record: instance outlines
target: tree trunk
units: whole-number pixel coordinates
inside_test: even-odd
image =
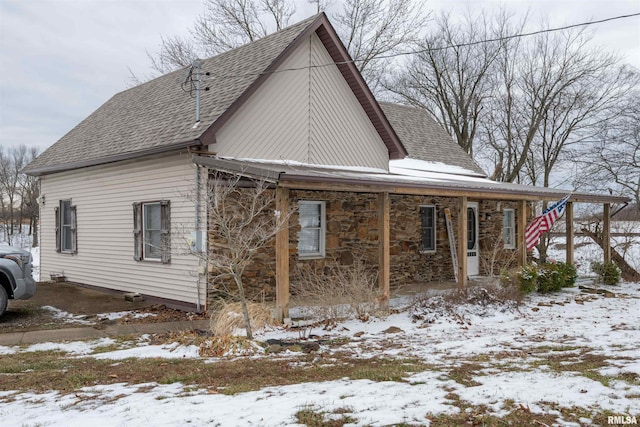
[[[241,279],[240,274],[234,273],[233,277],[236,283],[238,289],[238,293],[240,300],[242,310],[245,323],[245,327],[248,340],[253,340],[252,330],[250,322],[250,318],[248,310],[246,298],[243,285]]]
[[[621,277],[625,280],[631,282],[635,282],[640,281],[640,272],[637,271],[627,263],[625,259],[615,250],[611,247],[611,255],[612,261],[617,264],[621,271]],[[603,249],[606,243],[602,237],[602,233],[597,230],[594,232],[586,228],[582,228],[582,232],[583,232],[593,240]]]
[[[32,247],[37,247],[39,246],[38,235],[38,216],[34,216],[31,220],[32,224],[33,224],[32,233]]]

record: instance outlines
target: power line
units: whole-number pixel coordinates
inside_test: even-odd
[[[430,48],[409,52],[403,52],[396,55],[381,56],[378,58],[390,58],[396,56],[423,53],[433,51],[437,51],[451,48],[455,48],[471,46],[479,44],[489,43],[502,41],[547,33],[565,30],[573,28],[582,27],[620,19],[624,19],[637,16],[640,16],[640,13],[633,13],[635,14],[621,15],[595,21],[591,21],[559,27],[518,34],[491,39],[488,39],[465,43],[434,48]]]
[[[555,32],[580,27],[584,27],[616,20],[640,16],[640,12],[635,14],[620,15],[608,18],[563,26],[530,32],[522,33],[491,39],[480,40],[472,42],[448,45],[444,46],[404,52],[398,52],[393,54],[377,56],[375,59],[386,59],[417,54],[470,46],[481,44],[497,42],[547,33]],[[235,78],[275,74],[283,72],[296,71],[339,65],[344,65],[365,61],[363,60],[355,60],[351,60],[335,62],[282,69],[257,73],[238,74],[233,76],[215,75],[211,75],[211,77],[218,78]]]

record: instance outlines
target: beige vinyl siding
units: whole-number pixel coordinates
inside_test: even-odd
[[[216,134],[216,142],[210,149],[222,156],[263,159],[288,160],[308,162],[307,142],[309,132],[308,79],[308,46],[294,52],[282,65],[279,69],[302,68],[301,70],[274,73],[268,79]]]
[[[318,37],[314,33],[307,42],[301,44],[279,68],[279,72],[272,74],[267,80],[218,132],[216,136],[216,143],[209,147],[221,156],[275,160],[288,160],[314,164],[374,167],[388,170],[388,150],[336,66],[323,66],[332,63],[331,58]],[[317,68],[310,68],[309,65],[323,65]]]
[[[344,78],[336,66],[318,66],[310,69],[311,74],[310,83],[311,110],[310,119],[310,163],[373,167],[387,169],[389,163],[388,150]],[[321,65],[333,63],[332,59],[318,37],[314,35],[311,40],[311,65]]]
[[[45,205],[41,207],[41,277],[45,281],[51,273],[63,272],[69,281],[130,292],[136,292],[189,303],[198,304],[197,280],[198,262],[196,257],[186,254],[186,241],[193,231],[195,211],[193,197],[195,167],[186,152],[141,160],[123,162],[43,176],[41,180],[41,192],[45,199]],[[134,261],[133,218],[132,203],[164,200],[171,200],[171,263],[166,265],[155,261]],[[77,209],[77,255],[63,254],[55,252],[55,220],[54,209],[63,199],[70,199]],[[204,290],[200,290],[200,302],[204,303]]]

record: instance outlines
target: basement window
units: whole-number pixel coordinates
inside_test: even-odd
[[[299,201],[299,223],[301,228],[298,241],[298,253],[300,258],[321,258],[325,256],[326,221],[325,220],[325,201]]]

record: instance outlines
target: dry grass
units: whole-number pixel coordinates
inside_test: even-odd
[[[331,323],[337,320],[352,316],[365,321],[371,316],[378,313],[380,292],[377,281],[377,272],[371,271],[361,260],[355,259],[352,265],[320,269],[306,266],[298,271],[296,280],[292,281],[292,291],[304,305],[309,306],[308,313],[322,322]]]
[[[215,363],[196,359],[127,359],[126,363],[115,363],[111,360],[100,360],[89,358],[66,357],[63,353],[50,351],[22,353],[0,356],[0,391],[28,391],[41,392],[57,390],[63,393],[74,393],[78,388],[116,383],[137,384],[155,383],[164,384],[179,382],[185,385],[208,389],[214,393],[232,394],[262,389],[266,387],[312,382],[337,380],[341,378],[364,379],[375,381],[398,381],[413,373],[429,369],[428,365],[416,360],[375,358],[371,359],[355,359],[348,357],[318,358],[314,355],[301,355],[295,364],[288,360],[273,360],[265,358],[242,358],[230,360],[220,360]]]
[[[469,324],[468,316],[472,314],[482,316],[495,312],[496,308],[500,312],[517,311],[524,295],[517,289],[512,287],[505,287],[495,284],[487,284],[468,287],[445,292],[436,296],[425,296],[417,298],[411,308],[412,319],[417,322],[431,323],[440,318],[448,318],[460,324]]]
[[[222,303],[219,309],[212,314],[210,325],[212,333],[218,337],[224,337],[234,335],[234,332],[239,329],[245,329],[245,324],[244,317],[242,313],[241,303]],[[260,330],[275,323],[270,310],[264,304],[247,302],[247,307],[249,314],[250,323],[253,330]]]

